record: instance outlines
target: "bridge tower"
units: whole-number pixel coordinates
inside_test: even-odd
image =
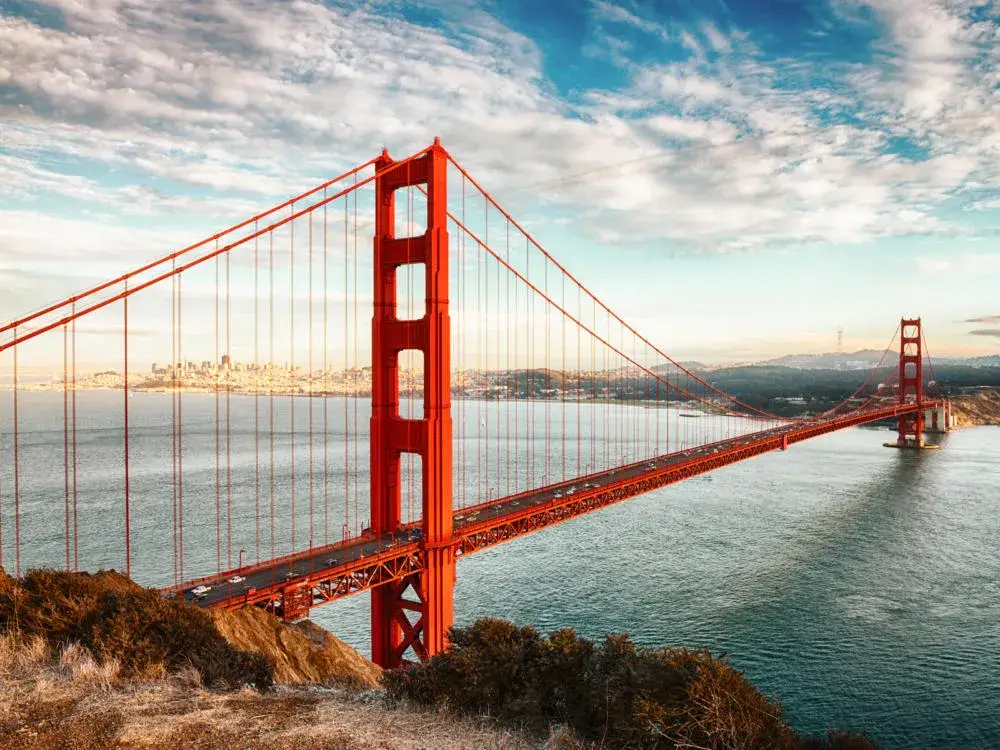
[[[901,343],[899,363],[899,403],[923,405],[922,339],[921,319],[905,319],[901,320]],[[924,440],[924,410],[919,408],[898,418],[898,437],[896,447],[903,448],[922,448]]]
[[[395,532],[401,524],[400,457],[405,452],[422,457],[422,572],[372,590],[372,659],[383,668],[403,664],[403,655],[410,647],[423,660],[444,649],[447,630],[452,626],[455,562],[452,547],[452,425],[450,407],[450,324],[448,307],[447,154],[437,139],[424,155],[396,168],[386,149],[376,163],[374,262],[374,309],[372,327],[372,408],[370,442],[370,487],[371,531],[380,536]],[[423,418],[414,420],[399,417],[398,362],[400,352],[413,349],[423,352],[424,381]],[[422,184],[427,194],[426,232],[418,237],[396,236],[394,194],[397,189]],[[425,264],[425,310],[422,319],[400,320],[397,315],[397,269],[408,264]]]

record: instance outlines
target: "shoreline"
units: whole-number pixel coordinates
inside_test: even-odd
[[[307,390],[250,390],[194,386],[140,386],[128,387],[131,393],[196,394],[208,395],[219,394],[253,397],[370,399],[371,391],[346,392]],[[677,401],[661,401],[596,398],[592,399],[568,398],[486,398],[452,393],[451,398],[455,401],[559,403],[630,406],[651,409],[676,409],[690,412],[679,416],[693,418],[718,415],[703,404]],[[957,421],[952,430],[981,426],[1000,426],[1000,389],[992,389],[973,394],[961,394],[950,399]],[[88,392],[125,392],[125,388],[119,385],[45,383],[19,383],[17,390],[23,392],[83,393]],[[401,399],[420,397],[421,392],[399,393]],[[0,391],[14,391],[13,384],[0,384]]]

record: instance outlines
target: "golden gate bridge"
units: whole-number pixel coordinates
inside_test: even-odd
[[[0,326],[0,355],[8,357],[10,386],[0,441],[0,563],[20,575],[23,565],[80,569],[112,559],[137,580],[210,607],[264,606],[289,621],[306,616],[313,606],[370,590],[373,660],[384,667],[442,651],[452,620],[456,562],[464,556],[691,477],[841,429],[889,419],[897,420],[897,448],[922,448],[925,428],[947,429],[948,407],[933,376],[920,319],[902,318],[879,363],[846,401],[813,417],[784,418],[742,402],[676,362],[624,320],[566,269],[436,141],[430,146],[397,162],[387,152],[305,193],[197,243]],[[109,392],[92,392],[81,372],[98,360],[122,366],[106,374]],[[214,354],[197,389],[188,378],[187,358]],[[157,379],[135,362],[158,351],[170,354]],[[160,391],[155,414],[133,397],[136,391]],[[47,363],[59,373],[44,384],[37,375]],[[255,363],[237,374],[230,364],[240,359]]]

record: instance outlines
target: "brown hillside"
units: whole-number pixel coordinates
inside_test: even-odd
[[[964,427],[980,425],[1000,425],[1000,391],[994,389],[982,391],[973,395],[965,395],[953,397],[951,401],[953,412],[957,417],[957,427]]]
[[[359,689],[373,689],[378,687],[382,670],[331,634],[309,621],[288,625],[264,610],[254,607],[249,607],[238,610],[213,610],[209,613],[217,629],[230,644],[243,651],[262,653],[274,666],[275,682],[279,684],[330,684]]]
[[[191,671],[139,682],[123,676],[118,661],[97,662],[87,649],[73,645],[51,649],[41,637],[25,640],[16,635],[0,634],[0,750],[309,750],[556,750],[583,747],[559,740],[561,735],[539,738],[499,727],[491,719],[456,719],[447,714],[395,705],[374,695],[312,686],[280,686],[264,692],[206,690]]]

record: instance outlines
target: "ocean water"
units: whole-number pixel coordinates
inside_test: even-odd
[[[1000,748],[1000,428],[972,428],[943,436],[940,450],[916,453],[885,449],[886,429],[860,428],[836,433],[681,483],[459,561],[455,615],[460,626],[488,614],[547,630],[568,625],[587,637],[626,631],[639,643],[703,648],[725,653],[762,691],[779,699],[795,728],[816,733],[829,726],[866,731],[887,748]],[[253,443],[254,413],[266,399],[232,398],[230,462],[216,467],[214,396],[185,396],[185,578],[209,571],[244,547],[246,561],[269,551],[270,449]],[[79,394],[77,475],[79,542],[75,551],[81,568],[122,567],[121,418],[114,412],[122,394]],[[63,564],[66,493],[62,393],[21,394],[21,565]],[[130,419],[133,574],[146,584],[172,583],[170,396],[136,393]],[[456,421],[512,423],[505,409],[520,410],[520,453],[500,454],[500,466],[467,437],[458,456],[466,471],[455,497],[468,501],[503,484],[508,459],[527,482],[528,453],[545,442],[526,438],[542,424],[524,419],[535,405],[465,404]],[[314,610],[313,619],[365,653],[369,650],[367,593]],[[0,394],[0,509],[5,567],[13,568],[10,394]],[[357,522],[351,506],[368,477],[347,490],[346,514],[342,477],[331,491],[321,475],[312,482],[314,509],[325,499],[331,519],[315,520],[314,541],[340,534],[340,524]],[[277,550],[288,536],[289,414],[278,407],[275,461]],[[650,435],[624,429],[582,449],[581,462],[650,446]],[[308,545],[308,480],[303,435],[296,436],[298,546]],[[355,461],[339,427],[330,427],[326,458],[331,475]],[[663,414],[663,440],[697,442],[700,425]],[[225,534],[226,488],[232,505],[230,545],[216,546],[216,477],[223,477],[219,492]],[[608,408],[581,412],[581,435],[608,421]],[[330,399],[329,424],[353,420],[350,403]],[[296,403],[296,433],[308,427],[308,403]],[[263,466],[263,529],[254,534],[261,488]],[[544,471],[545,456],[533,456],[533,471]],[[556,475],[561,457],[551,455],[549,470]],[[368,465],[363,443],[358,465]]]

